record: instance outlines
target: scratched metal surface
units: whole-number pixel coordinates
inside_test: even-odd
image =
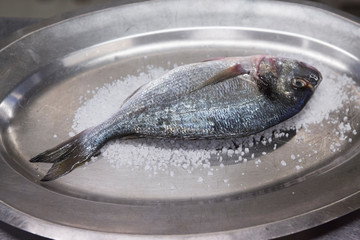
[[[290,52],[298,46],[310,41],[301,34],[323,42],[311,41],[303,55],[316,53],[317,60],[329,64],[328,59],[341,59],[346,65],[345,69],[332,65],[338,74],[347,73],[358,79],[358,61],[345,54],[350,51],[356,57],[359,53],[358,46],[351,46],[351,36],[346,36],[347,31],[359,28],[357,23],[312,7],[280,2],[276,3],[255,2],[243,7],[239,1],[230,6],[216,5],[206,9],[200,8],[189,9],[185,3],[166,3],[155,1],[113,7],[72,18],[54,25],[45,26],[22,39],[11,38],[0,53],[6,64],[1,68],[2,82],[1,164],[2,220],[29,231],[49,237],[57,237],[65,233],[80,237],[90,233],[95,237],[134,237],[143,234],[177,237],[184,234],[194,237],[214,236],[243,237],[255,234],[260,238],[277,237],[321,224],[358,208],[359,198],[359,169],[357,161],[357,138],[351,144],[344,146],[343,154],[334,155],[324,154],[320,160],[309,161],[307,168],[300,172],[290,171],[279,174],[276,168],[261,172],[255,169],[247,169],[250,173],[247,178],[240,177],[241,165],[227,164],[224,175],[219,175],[213,179],[214,183],[222,182],[225,176],[242,184],[229,187],[213,184],[210,190],[194,184],[198,175],[186,175],[173,179],[150,179],[124,171],[119,173],[99,161],[83,171],[77,171],[56,182],[42,185],[38,181],[38,174],[46,171],[47,166],[38,165],[38,169],[25,161],[45,147],[57,144],[51,137],[56,128],[60,139],[66,139],[71,126],[71,119],[78,106],[78,98],[90,85],[94,87],[103,85],[108,76],[118,76],[135,73],[139,65],[151,64],[163,67],[169,60],[173,62],[191,62],[211,56],[256,54],[265,50]],[[322,28],[321,22],[316,22],[319,26],[304,22],[309,16],[317,14],[325,22],[332,21],[342,27],[346,41],[326,38],[317,30]],[[267,161],[274,161],[276,154],[289,154],[295,143],[289,139],[283,147],[269,156]],[[273,23],[266,23],[253,16],[246,15],[249,9],[258,9],[258,13],[273,17]],[[156,187],[159,181],[178,185],[180,190],[175,194],[166,187]],[[274,13],[285,7],[289,11],[288,15],[276,18]],[[296,29],[296,35],[291,34],[298,20],[304,24]],[[324,137],[322,132],[314,136],[315,142]],[[287,25],[275,24],[289,20],[294,21]],[[298,18],[292,19],[291,11],[296,11]],[[141,14],[134,16],[134,7]],[[51,43],[48,47],[44,46],[43,41]],[[284,48],[277,49],[279,41]]]

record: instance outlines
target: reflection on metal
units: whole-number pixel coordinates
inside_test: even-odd
[[[101,160],[91,164],[85,169],[80,168],[60,179],[46,184],[40,183],[38,174],[46,172],[48,166],[30,164],[27,159],[69,137],[74,113],[79,106],[79,96],[94,88],[126,75],[136,75],[148,64],[165,68],[172,64],[190,63],[221,56],[263,54],[292,55],[311,59],[333,70],[334,75],[347,74],[359,82],[360,74],[360,45],[356,43],[360,37],[359,24],[336,14],[315,7],[279,1],[236,1],[185,0],[181,1],[153,1],[119,5],[73,17],[38,29],[20,37],[0,50],[0,73],[6,73],[0,80],[0,180],[1,220],[31,232],[53,238],[68,237],[97,239],[134,238],[154,238],[159,235],[169,238],[175,238],[186,235],[194,238],[274,238],[318,225],[347,213],[360,207],[360,196],[359,137],[354,137],[352,143],[342,147],[342,153],[333,154],[323,151],[318,159],[309,159],[306,168],[300,171],[290,168],[286,171],[279,171],[276,163],[282,155],[290,155],[296,145],[293,131],[288,139],[278,139],[278,150],[266,149],[266,171],[260,171],[251,164],[237,164],[228,158],[222,172],[212,178],[211,188],[196,183],[198,175],[181,173],[173,177],[164,176],[150,178],[146,172],[134,173],[127,168],[116,170]],[[317,143],[325,150],[327,133],[315,128],[309,143]],[[330,25],[337,25],[337,34],[330,35],[323,29]],[[353,112],[352,123],[359,122],[360,115]],[[309,151],[308,147],[296,146],[298,151]],[[230,186],[224,185],[224,178],[232,180]],[[259,147],[255,154],[260,155],[264,149]],[[176,192],[170,190],[170,186],[177,186]],[[248,174],[242,177],[241,172],[246,170]]]

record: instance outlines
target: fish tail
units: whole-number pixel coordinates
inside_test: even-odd
[[[106,139],[98,136],[101,135],[101,132],[94,131],[93,129],[87,129],[55,147],[44,152],[30,159],[30,162],[36,162],[53,163],[52,167],[51,167],[47,173],[40,181],[50,181],[58,178],[72,171],[74,168],[88,160],[99,152],[100,148],[106,143]]]

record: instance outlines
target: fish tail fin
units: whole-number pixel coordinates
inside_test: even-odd
[[[76,167],[89,159],[98,153],[100,148],[105,144],[105,141],[98,141],[98,134],[91,129],[87,129],[55,147],[44,152],[36,156],[29,161],[32,162],[38,162],[53,163],[52,167],[51,167],[47,173],[40,181],[49,181],[54,180],[72,171]]]

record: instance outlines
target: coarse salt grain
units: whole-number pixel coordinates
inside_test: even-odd
[[[296,170],[299,170],[303,168],[302,166],[297,165],[295,166]]]

